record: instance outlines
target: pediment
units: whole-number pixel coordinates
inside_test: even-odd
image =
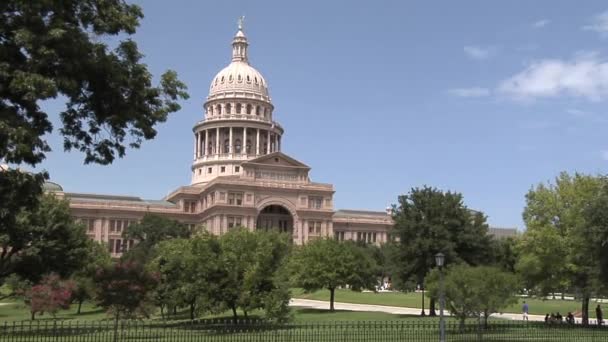
[[[301,169],[306,170],[310,170],[310,167],[303,163],[281,152],[275,152],[248,161],[243,163],[243,166],[273,167],[284,168]]]

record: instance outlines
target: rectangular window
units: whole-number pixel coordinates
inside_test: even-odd
[[[222,173],[226,172],[225,171],[225,166],[221,166],[220,171]]]
[[[209,167],[208,169],[208,173],[211,174],[212,172],[212,167]]]
[[[242,206],[242,199],[243,195],[242,193],[230,192],[228,194],[228,203],[229,205],[233,205]]]
[[[309,221],[308,224],[308,228],[309,234],[313,234],[317,235],[321,233],[321,222],[319,221]]]
[[[115,240],[113,239],[109,239],[108,242],[108,251],[109,253],[113,253],[114,252]]]
[[[239,173],[240,171],[240,167],[239,166],[235,166],[235,173]]]
[[[372,232],[372,242],[374,243],[376,242],[377,234],[375,231],[373,234]]]
[[[228,216],[227,218],[228,224],[228,228],[231,228],[238,227],[242,226],[242,217]]]
[[[251,202],[252,200],[252,194],[247,194],[247,202]]]
[[[309,196],[308,201],[308,208],[313,209],[320,209],[322,208],[323,198],[321,197],[313,196]]]
[[[362,234],[361,232],[357,232],[357,241],[362,241]]]
[[[193,213],[196,211],[196,202],[191,202],[190,205],[190,212]]]
[[[301,205],[306,205],[306,197],[301,197],[300,200],[301,204],[300,202]]]
[[[86,222],[88,232],[91,233],[95,232],[95,225],[96,219],[87,219]]]
[[[115,253],[122,253],[122,240],[120,239],[116,239],[115,242]]]
[[[109,230],[111,233],[116,231],[116,221],[114,220],[109,220]]]
[[[220,198],[219,200],[221,201],[225,201],[226,193],[224,192],[220,192]]]

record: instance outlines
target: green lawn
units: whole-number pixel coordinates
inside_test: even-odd
[[[335,299],[336,302],[394,306],[416,308],[421,308],[421,293],[410,293],[388,292],[377,293],[369,292],[356,292],[348,290],[336,290]],[[554,312],[559,312],[564,316],[569,312],[580,310],[581,305],[579,301],[565,300],[544,300],[529,298],[525,299],[529,305],[530,314],[541,315]],[[292,293],[295,298],[311,299],[316,300],[329,301],[330,294],[328,290],[322,290],[311,293],[305,293],[300,289],[293,289]],[[520,313],[523,301],[521,298],[518,304],[512,305],[505,310],[506,313]],[[597,303],[591,302],[589,308],[589,316],[595,318],[595,307]],[[428,298],[426,298],[425,305],[428,310]]]

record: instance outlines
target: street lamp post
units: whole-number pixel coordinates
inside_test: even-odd
[[[443,268],[445,260],[445,255],[442,253],[437,253],[435,256],[436,263],[439,268],[440,280],[440,289],[439,293],[440,297],[440,342],[445,342],[445,324],[444,313],[445,301],[443,273]]]

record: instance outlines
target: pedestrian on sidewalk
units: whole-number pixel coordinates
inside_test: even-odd
[[[523,319],[524,321],[528,321],[529,307],[525,300],[523,303],[522,312],[523,310]]]

